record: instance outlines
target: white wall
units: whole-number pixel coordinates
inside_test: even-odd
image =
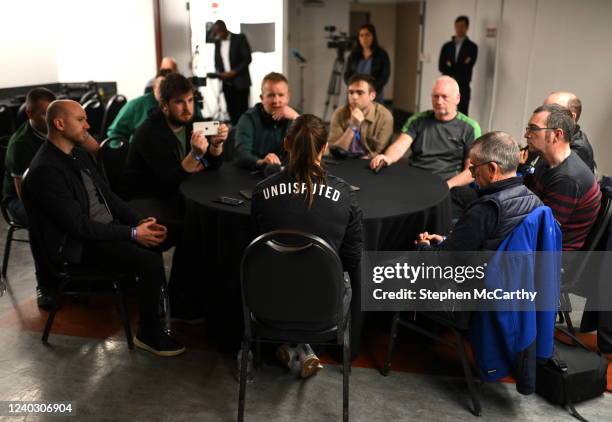
[[[53,38],[49,36],[48,23],[48,18],[52,10],[51,2],[28,0],[24,0],[17,2],[4,2],[1,7],[0,20],[0,44],[1,48],[0,59],[0,88],[28,85],[40,83],[53,83],[58,81],[58,70],[55,62],[56,50]],[[39,13],[31,13],[32,9],[37,9]],[[25,30],[26,19],[28,28],[32,30]]]
[[[160,7],[161,32],[162,42],[162,56],[170,56],[176,59],[178,66],[178,70],[186,75],[191,75],[191,40],[190,13],[187,8],[187,0],[160,0]]]
[[[296,48],[308,61],[304,70],[304,80],[305,112],[321,116],[323,115],[326,94],[332,68],[336,55],[335,49],[327,49],[325,26],[333,25],[337,27],[337,32],[349,32],[349,0],[342,0],[326,1],[323,7],[302,7],[302,0],[289,0],[289,8],[288,26],[289,36],[289,49]],[[297,105],[299,93],[299,67],[294,59],[290,59],[288,67],[288,73],[293,97],[291,102],[293,106]],[[346,100],[346,92],[342,81],[343,89],[340,94],[339,104],[344,104]],[[331,107],[327,119],[331,114]]]
[[[427,0],[424,56],[431,58],[424,66],[420,109],[430,108],[429,92],[434,79],[438,76],[437,59],[441,45],[452,35],[454,17],[466,13],[472,21],[468,35],[479,44],[479,56],[474,73],[470,114],[479,121],[484,130],[505,130],[517,138],[523,136],[523,129],[532,112],[552,90],[567,90],[576,93],[583,101],[583,115],[579,122],[587,134],[594,148],[600,174],[612,174],[612,145],[608,140],[609,125],[612,117],[612,102],[609,97],[612,90],[612,24],[612,2],[605,0],[586,0],[579,2],[570,0]],[[492,81],[496,39],[484,37],[487,26],[497,26],[499,40],[496,82]],[[500,25],[497,18],[503,2],[503,18]]]
[[[0,87],[31,85],[56,82],[105,81],[116,81],[119,92],[131,98],[142,94],[145,84],[155,73],[155,55],[153,6],[151,0],[107,0],[103,2],[91,1],[86,3],[78,0],[56,0],[52,2],[41,0],[21,0],[17,2],[3,2],[0,17],[0,43],[2,50],[0,57]]]

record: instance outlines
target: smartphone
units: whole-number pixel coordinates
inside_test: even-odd
[[[220,122],[218,121],[209,121],[205,122],[195,122],[193,125],[193,131],[202,131],[205,136],[216,136],[218,133]]]
[[[248,200],[251,200],[252,198],[252,191],[248,190],[240,190],[239,192],[241,196]]]
[[[212,201],[227,205],[238,206],[244,204],[244,201],[239,199],[233,198],[231,197],[221,196]]]

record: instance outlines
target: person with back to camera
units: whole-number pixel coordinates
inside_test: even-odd
[[[354,74],[366,74],[372,76],[375,81],[375,90],[377,94],[375,101],[381,104],[384,104],[383,90],[389,79],[390,75],[390,62],[389,57],[385,49],[379,46],[375,27],[371,24],[363,24],[358,31],[358,41],[355,46],[348,59],[344,75],[344,79],[346,84]]]
[[[311,115],[304,115],[297,118],[289,129],[283,143],[289,157],[287,168],[257,184],[253,194],[251,213],[256,235],[274,230],[298,230],[308,232],[320,237],[330,244],[339,255],[344,269],[348,273],[353,284],[357,280],[362,248],[362,212],[357,202],[355,194],[344,180],[330,174],[322,167],[321,160],[328,146],[328,133],[321,118]],[[302,377],[307,377],[316,373],[322,367],[317,357],[308,344],[301,344],[294,347],[284,344],[277,349],[277,357],[291,369],[299,367]],[[351,298],[351,286],[347,285],[345,290],[344,301],[346,310]],[[298,194],[292,189],[286,190],[289,186],[293,187],[297,184],[300,188]],[[283,189],[279,190],[280,185],[285,185]],[[276,192],[288,192],[283,194],[276,194]],[[325,185],[325,189],[318,188]]]

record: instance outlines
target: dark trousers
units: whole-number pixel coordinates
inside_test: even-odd
[[[183,232],[185,228],[183,222],[184,209],[178,196],[165,199],[149,198],[135,199],[128,203],[142,215],[147,217],[151,216],[156,218],[159,224],[166,226],[168,230],[168,236],[165,242],[155,250],[164,251],[174,246],[175,248],[173,256],[172,265],[168,287],[168,293],[173,313],[179,314],[195,312],[202,308],[200,303],[201,295],[196,286],[198,280],[191,272],[192,268],[198,269],[198,262],[191,263],[187,261]]]
[[[234,127],[237,124],[240,117],[248,108],[248,104],[250,88],[242,89],[237,89],[234,87],[223,83],[223,90],[231,123]]]
[[[92,241],[85,243],[82,256],[81,263],[90,266],[99,267],[113,273],[135,274],[138,278],[138,298],[140,317],[140,328],[159,328],[160,324],[158,310],[161,287],[166,281],[163,260],[161,253],[140,246],[133,242],[127,240],[106,242],[100,241]]]
[[[458,105],[458,110],[467,116],[468,114],[469,104],[471,96],[471,92],[470,83],[459,83],[460,95],[460,101]]]

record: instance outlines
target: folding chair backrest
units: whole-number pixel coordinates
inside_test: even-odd
[[[114,193],[121,193],[124,167],[127,157],[129,146],[128,142],[124,138],[118,137],[111,137],[106,139],[101,143],[97,158],[99,170],[106,180]]]
[[[322,239],[310,234],[296,231],[274,231],[263,235],[254,240],[244,252],[241,267],[241,274],[243,301],[246,312],[252,313],[256,318],[271,321],[310,323],[337,321],[342,311],[342,302],[344,290],[342,265],[338,256],[331,246]]]
[[[97,138],[101,128],[102,122],[104,115],[104,107],[100,101],[96,97],[84,103],[83,108],[85,110],[90,128],[89,132]]]
[[[110,126],[121,109],[127,102],[125,95],[117,94],[110,98],[106,105],[103,119],[99,135],[99,139],[104,139],[109,126]]]

